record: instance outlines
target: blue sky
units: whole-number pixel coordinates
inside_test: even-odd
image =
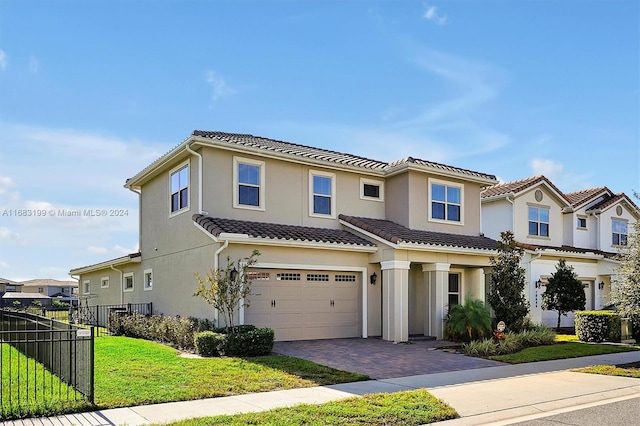
[[[66,278],[69,269],[124,255],[137,249],[137,196],[122,187],[126,180],[197,129],[248,133],[390,161],[411,156],[494,174],[506,182],[544,173],[564,192],[602,185],[627,194],[640,190],[640,3],[635,0],[593,1],[158,1],[1,1],[0,6],[0,276],[8,279]],[[16,209],[104,209],[126,209],[128,217],[19,217],[1,214]]]

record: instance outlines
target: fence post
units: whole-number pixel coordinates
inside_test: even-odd
[[[88,367],[89,371],[89,396],[88,394],[89,399],[92,404],[94,403],[94,393],[95,389],[94,389],[95,357],[95,340],[94,342],[95,334],[95,327],[91,327],[91,333],[89,355],[89,363]]]

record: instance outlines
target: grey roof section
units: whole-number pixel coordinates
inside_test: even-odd
[[[293,241],[303,241],[356,246],[365,247],[376,247],[376,245],[358,236],[344,230],[268,223],[219,218],[214,218],[198,214],[192,216],[193,221],[213,235],[217,237],[223,233],[238,234],[245,234],[255,238],[263,238]]]
[[[338,164],[353,166],[376,170],[382,170],[387,167],[387,163],[359,156],[318,148],[247,134],[238,134],[215,131],[207,131],[195,130],[192,135],[206,138],[215,139],[232,144],[253,148],[285,154],[293,155],[311,159],[325,161]]]
[[[463,235],[421,230],[417,230],[411,229],[391,221],[378,219],[340,215],[340,219],[354,226],[388,241],[395,244],[404,243],[473,249],[488,250],[496,250],[498,245],[497,241],[483,236]]]

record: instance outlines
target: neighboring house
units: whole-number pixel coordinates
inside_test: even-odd
[[[19,292],[21,291],[22,283],[10,280],[4,278],[0,278],[0,297],[2,297],[5,293],[10,292]]]
[[[51,305],[52,298],[43,294],[35,293],[9,292],[3,295],[0,299],[0,306],[5,307],[9,307],[20,308],[27,307],[31,305],[37,300],[43,308]]]
[[[626,244],[628,231],[633,223],[640,219],[640,209],[624,194],[615,194],[605,187],[589,189],[565,194],[543,175],[488,187],[482,194],[482,210],[483,230],[488,237],[499,239],[502,231],[511,230],[516,240],[525,250],[522,265],[525,269],[528,277],[526,292],[531,304],[531,316],[533,321],[555,326],[558,313],[542,310],[541,297],[547,280],[554,271],[559,259],[564,258],[568,265],[572,266],[584,285],[587,303],[585,309],[599,309],[608,304],[611,288],[611,278],[615,271],[616,262],[614,258],[619,247]],[[562,317],[561,326],[573,326],[573,313]]]
[[[490,256],[495,255],[496,241],[481,235],[480,192],[498,181],[491,175],[412,158],[387,163],[358,156],[243,134],[195,131],[191,136],[126,182],[125,187],[139,195],[140,217],[140,252],[70,271],[80,282],[80,295],[93,295],[88,301],[93,305],[152,302],[155,313],[213,318],[212,308],[193,295],[196,285],[194,271],[203,275],[231,260],[247,256],[256,248],[262,253],[251,269],[252,290],[247,307],[240,310],[237,322],[273,327],[277,340],[381,336],[384,340],[407,341],[410,335],[443,336],[443,326],[449,304],[461,303],[466,293],[483,299]]]
[[[77,297],[78,281],[63,281],[51,279],[32,279],[34,280],[22,281],[22,293],[37,293],[59,301],[76,305],[77,303]]]

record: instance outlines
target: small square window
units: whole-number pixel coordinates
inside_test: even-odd
[[[585,218],[578,217],[577,220],[577,227],[580,229],[586,229],[587,227],[587,219]]]
[[[86,294],[90,294],[90,280],[87,280],[83,282],[83,294],[88,295]]]
[[[124,274],[123,278],[124,280],[123,287],[123,291],[128,292],[132,292],[134,289],[134,278],[133,273],[126,273],[128,274]]]
[[[109,277],[102,277],[101,280],[101,288],[109,288]]]
[[[360,178],[360,198],[364,200],[384,201],[384,182],[376,180],[364,178]]]

